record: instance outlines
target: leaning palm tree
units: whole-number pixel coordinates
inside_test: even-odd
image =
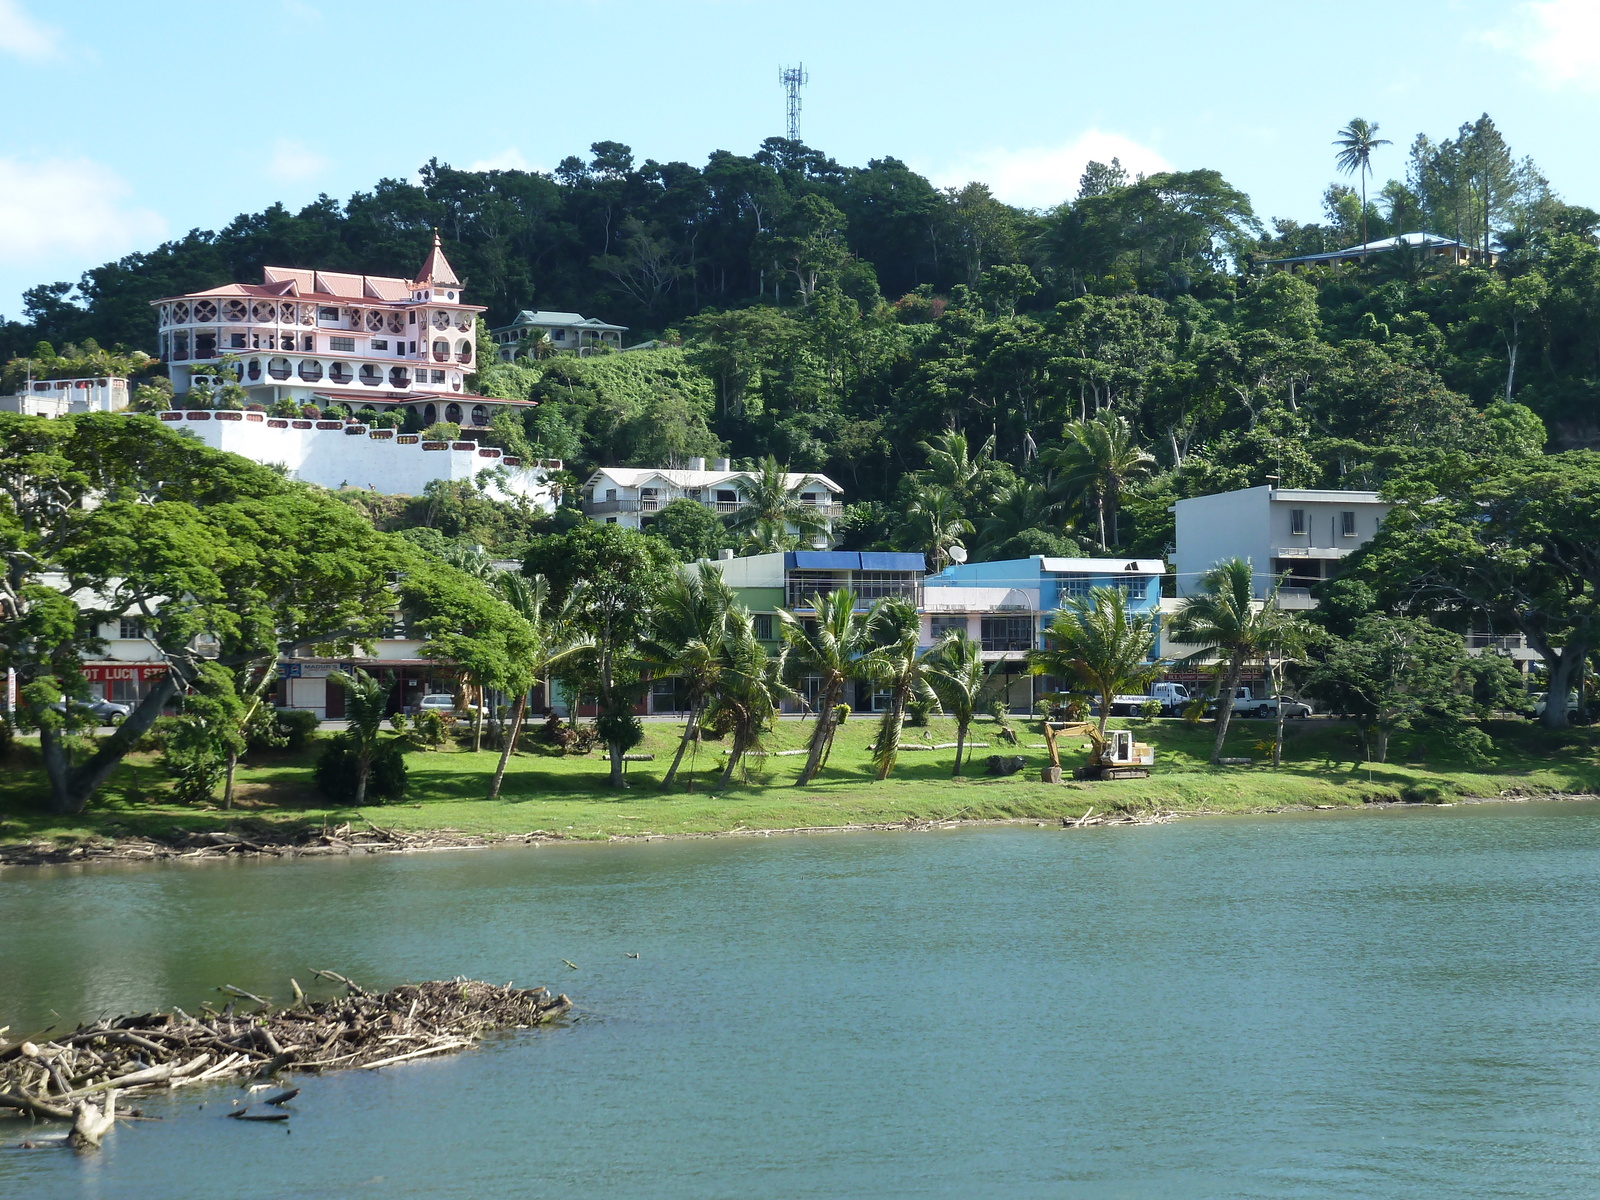
[[[1351,120],[1345,128],[1339,131],[1333,145],[1341,148],[1336,157],[1336,166],[1346,174],[1359,174],[1361,190],[1361,225],[1363,258],[1368,241],[1367,221],[1366,181],[1371,172],[1370,158],[1373,150],[1379,146],[1392,144],[1389,140],[1376,138],[1379,126],[1359,117]]]
[[[1262,601],[1254,598],[1254,572],[1249,562],[1236,558],[1218,564],[1201,575],[1198,593],[1187,598],[1169,626],[1170,640],[1198,647],[1184,661],[1197,662],[1215,655],[1221,658],[1215,741],[1211,761],[1219,761],[1232,714],[1233,700],[1245,665],[1281,650],[1293,641],[1294,623],[1278,606],[1276,582]]]
[[[791,679],[814,677],[817,682],[817,717],[806,761],[796,786],[809,785],[824,764],[831,746],[846,683],[862,677],[866,657],[873,648],[871,630],[876,620],[877,604],[865,612],[856,611],[856,594],[850,589],[837,589],[824,596],[814,595],[806,602],[816,615],[805,619],[786,609],[777,610],[786,649],[787,669]]]
[[[732,740],[727,761],[716,787],[725,791],[747,753],[761,750],[763,733],[772,727],[780,697],[792,694],[780,681],[783,662],[781,654],[774,659],[755,636],[749,611],[740,606],[730,610],[722,637],[715,648],[716,673],[703,710],[704,723],[729,729]]]
[[[957,745],[952,777],[960,776],[968,732],[983,702],[993,690],[998,663],[985,664],[982,659],[981,643],[971,638],[964,629],[945,636],[933,649],[927,668],[928,682],[944,711],[957,721]]]
[[[1157,635],[1152,614],[1128,611],[1126,594],[1121,588],[1095,587],[1085,596],[1071,598],[1054,616],[1044,632],[1045,647],[1027,651],[1029,672],[1075,682],[1078,690],[1096,698],[1099,704],[1098,739],[1103,743],[1113,700],[1118,693],[1142,688],[1159,674],[1162,665],[1154,657]]]
[[[1137,445],[1126,418],[1107,410],[1087,420],[1068,423],[1064,431],[1065,444],[1050,457],[1056,474],[1051,491],[1067,502],[1081,502],[1096,513],[1101,551],[1118,541],[1117,516],[1123,492],[1131,482],[1150,472],[1156,460]]]
[[[928,678],[929,651],[919,647],[921,628],[920,617],[912,603],[897,598],[884,601],[878,612],[876,634],[883,642],[866,656],[862,667],[868,679],[889,693],[889,706],[883,713],[873,751],[873,758],[879,782],[888,776],[896,763],[906,711],[912,700],[935,700]]]
[[[743,476],[741,487],[744,502],[727,519],[730,532],[744,534],[763,526],[770,536],[775,536],[771,531],[791,532],[802,544],[828,535],[829,527],[826,511],[801,496],[808,477],[791,487],[787,467],[779,464],[774,456],[767,455],[756,470]]]
[[[491,801],[498,797],[506,768],[521,730],[530,690],[548,678],[553,667],[593,647],[593,638],[578,631],[575,616],[581,586],[570,589],[563,606],[552,611],[549,602],[549,582],[542,574],[529,577],[503,571],[494,578],[493,585],[500,598],[525,621],[531,634],[531,654],[528,660],[517,665],[517,682],[521,685],[511,719],[511,728],[502,741],[501,752],[488,796]]]
[[[906,509],[908,540],[923,552],[928,571],[940,572],[950,560],[952,550],[964,545],[963,538],[973,532],[974,526],[963,514],[956,496],[944,486],[928,484],[915,488]]]
[[[663,790],[672,786],[687,748],[698,737],[700,713],[716,682],[721,666],[718,650],[736,602],[734,592],[725,581],[719,568],[703,562],[696,568],[677,574],[659,596],[650,634],[638,646],[643,661],[663,674],[676,676],[682,681],[689,707],[685,730],[671,764],[660,783]]]
[[[355,806],[359,808],[364,804],[373,761],[376,756],[391,684],[358,668],[352,673],[334,672],[328,676],[345,690],[347,734],[355,754],[357,767]]]

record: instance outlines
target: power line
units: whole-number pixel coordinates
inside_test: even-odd
[[[780,67],[780,83],[784,86],[786,93],[787,139],[794,142],[800,141],[800,123],[801,101],[799,89],[808,82],[808,74],[802,64],[795,67]]]

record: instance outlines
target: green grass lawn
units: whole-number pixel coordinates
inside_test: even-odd
[[[498,801],[484,800],[497,755],[452,749],[409,753],[410,793],[405,800],[362,810],[384,827],[497,835],[539,832],[575,838],[793,828],[922,820],[1075,817],[1087,810],[1247,811],[1293,805],[1350,805],[1386,800],[1600,791],[1600,737],[1589,728],[1554,734],[1520,720],[1492,724],[1498,761],[1476,768],[1432,756],[1406,737],[1395,738],[1390,764],[1364,764],[1354,729],[1334,721],[1290,722],[1284,767],[1214,768],[1207,764],[1213,734],[1209,724],[1190,729],[1179,721],[1138,722],[1139,735],[1157,748],[1156,768],[1150,779],[1045,786],[1037,777],[1046,760],[1037,724],[1015,719],[1021,750],[1000,744],[988,720],[974,727],[975,740],[992,744],[974,752],[967,779],[951,780],[954,750],[907,750],[889,781],[873,781],[868,747],[877,727],[871,718],[855,717],[840,729],[829,767],[809,787],[793,787],[803,756],[762,759],[763,777],[711,794],[723,758],[721,743],[700,746],[689,791],[687,772],[670,794],[658,788],[683,726],[650,721],[638,752],[655,754],[655,762],[629,764],[628,789],[613,793],[602,753],[555,758],[535,750],[513,757]],[[162,772],[152,755],[132,755],[87,813],[62,819],[43,812],[45,788],[34,749],[24,744],[0,776],[0,843],[219,827],[235,818],[214,806],[183,806],[165,800]],[[340,823],[363,815],[319,798],[310,784],[312,752],[295,757],[263,756],[241,767],[237,816],[274,825]],[[1271,722],[1235,721],[1227,753],[1262,758],[1258,743],[1272,736]],[[1024,775],[985,778],[984,758],[993,753],[1022,753],[1030,762]],[[769,739],[772,751],[803,746],[811,725],[785,720]],[[906,728],[906,744],[954,741],[954,723],[936,718],[927,729]],[[1063,742],[1063,762],[1076,763],[1078,742]]]

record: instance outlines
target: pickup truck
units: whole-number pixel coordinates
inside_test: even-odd
[[[1187,687],[1182,683],[1159,682],[1151,684],[1149,694],[1129,694],[1117,695],[1112,698],[1111,711],[1114,716],[1138,716],[1145,705],[1154,700],[1160,705],[1161,716],[1178,715],[1191,700]]]
[[[1235,716],[1250,716],[1263,719],[1276,717],[1280,700],[1270,696],[1256,696],[1248,685],[1236,688],[1232,704],[1232,711]],[[1311,707],[1299,701],[1286,698],[1281,701],[1286,718],[1304,719],[1313,714]]]

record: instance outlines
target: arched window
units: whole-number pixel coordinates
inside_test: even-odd
[[[459,404],[452,402],[445,407],[445,419],[447,422],[460,423],[462,416],[461,406]]]
[[[480,404],[472,407],[471,412],[471,424],[475,427],[485,427],[489,424],[488,413],[486,406]]]
[[[465,338],[457,342],[457,361],[463,364],[470,364],[472,360],[473,350],[473,344]]]
[[[339,384],[348,384],[354,377],[354,372],[349,364],[342,361],[336,361],[329,366],[329,379],[333,382]]]
[[[262,368],[260,359],[250,359],[247,365],[247,374],[249,379],[253,381],[260,380],[262,373]]]
[[[410,378],[408,368],[396,366],[390,369],[389,380],[392,386],[398,388],[405,388],[409,387]]]
[[[448,362],[450,354],[450,349],[448,341],[441,339],[434,341],[432,346],[434,360],[438,362]]]
[[[172,345],[171,358],[176,361],[183,361],[189,358],[189,336],[186,330],[178,330],[172,334]]]
[[[288,359],[280,357],[276,357],[269,360],[267,368],[268,375],[273,379],[280,381],[288,379],[291,373],[291,365]]]
[[[425,425],[431,425],[437,422],[437,407],[433,404],[426,404],[423,410],[423,421]]]
[[[298,370],[299,377],[304,381],[311,383],[319,382],[323,376],[323,367],[319,361],[311,359],[301,361]]]
[[[363,385],[375,387],[380,385],[383,377],[381,368],[369,363],[361,366],[359,372],[359,380]]]

